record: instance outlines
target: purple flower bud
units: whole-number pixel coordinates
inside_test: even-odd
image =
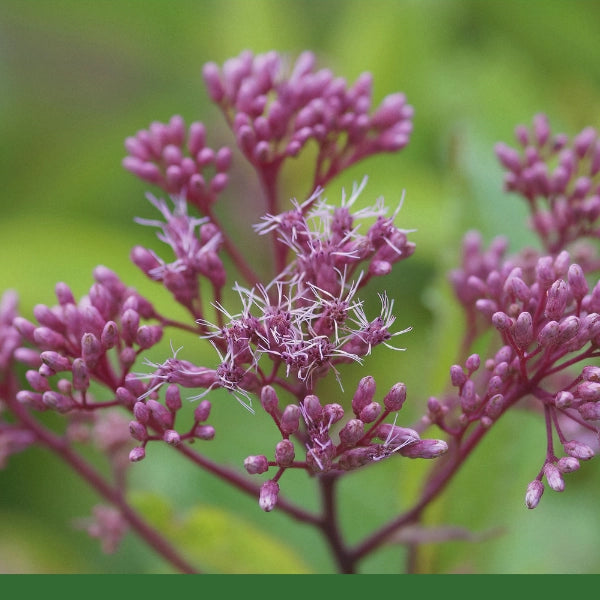
[[[467,376],[464,372],[462,367],[459,365],[453,365],[450,369],[450,374],[452,385],[455,387],[461,387],[467,380]]]
[[[17,392],[16,397],[17,401],[24,406],[31,409],[39,411],[45,411],[48,407],[44,403],[42,399],[42,393],[33,392],[29,390],[24,390]]]
[[[376,387],[375,379],[371,376],[365,376],[359,382],[357,388],[352,400],[352,408],[356,416],[359,417],[362,409],[370,403],[372,402],[375,393]]]
[[[568,274],[568,281],[571,292],[576,300],[581,301],[585,295],[589,292],[589,286],[587,282],[582,268],[577,264],[573,264],[569,267]]]
[[[442,440],[430,439],[422,439],[424,440],[419,440],[400,449],[399,453],[403,456],[410,458],[416,458],[433,459],[443,454],[448,450],[448,446],[446,442]]]
[[[14,350],[14,357],[17,361],[22,363],[32,368],[39,368],[41,364],[40,353],[32,348],[21,347]]]
[[[562,320],[559,325],[559,330],[557,339],[558,343],[565,343],[569,341],[574,338],[577,334],[580,328],[580,319],[573,315],[571,315]]]
[[[81,341],[82,353],[82,357],[87,367],[93,370],[96,366],[103,353],[102,345],[99,339],[92,333],[85,333],[82,337]]]
[[[485,416],[492,420],[496,420],[502,413],[504,406],[504,398],[502,394],[494,394],[488,401],[485,406],[484,412]]]
[[[560,471],[554,464],[550,463],[546,463],[543,470],[549,487],[555,491],[560,492],[564,491],[565,485],[564,480]]]
[[[126,344],[130,346],[133,345],[139,327],[140,317],[136,310],[128,309],[123,312],[121,319],[121,334]]]
[[[137,356],[135,349],[131,347],[124,347],[119,354],[119,360],[122,367],[126,372],[131,367],[135,363]]]
[[[47,327],[37,327],[33,332],[33,341],[41,350],[53,350],[55,351],[63,349],[66,345],[66,340],[62,335]]]
[[[347,470],[352,470],[373,462],[375,454],[374,448],[370,446],[368,447],[358,447],[349,449],[340,455],[337,465],[342,469]]]
[[[143,424],[148,424],[151,416],[151,412],[149,407],[142,401],[139,401],[134,404],[133,409],[133,413],[137,421]]]
[[[517,318],[513,330],[513,334],[515,342],[521,349],[525,349],[531,342],[533,338],[533,320],[531,314],[528,312],[521,312]]]
[[[576,388],[575,395],[579,398],[586,402],[595,402],[600,400],[600,383],[593,381],[588,381],[581,382]]]
[[[561,279],[559,279],[552,284],[547,293],[547,298],[545,312],[546,317],[551,320],[559,320],[562,316],[566,308],[568,297],[568,290],[566,282]]]
[[[345,413],[343,407],[339,404],[335,403],[332,403],[324,405],[323,410],[323,421],[328,424],[333,424],[339,421],[343,418]]]
[[[380,439],[385,440],[390,444],[397,445],[414,442],[420,440],[420,436],[416,430],[409,428],[402,427],[387,423],[384,423],[379,426],[375,435]]]
[[[542,496],[544,491],[544,484],[538,479],[534,480],[528,485],[525,500],[526,507],[529,509],[533,509],[537,507]]]
[[[594,455],[593,449],[589,446],[575,440],[564,443],[563,447],[566,454],[572,457],[576,458],[580,460],[590,460]]]
[[[165,403],[168,409],[172,412],[176,412],[182,407],[182,403],[180,395],[179,387],[174,384],[170,384],[167,388],[165,395]]]
[[[513,324],[513,320],[505,313],[501,311],[497,311],[492,317],[492,324],[498,331],[502,332],[507,331],[511,328]]]
[[[159,402],[152,399],[147,399],[146,405],[151,412],[153,417],[156,421],[162,428],[167,429],[171,428],[173,424],[173,414],[163,405]]]
[[[289,404],[283,411],[280,421],[280,426],[283,433],[287,435],[294,433],[298,430],[301,413],[299,406],[295,404]]]
[[[277,443],[275,451],[275,459],[277,463],[280,467],[286,467],[290,466],[293,462],[295,457],[295,453],[294,444],[288,439],[284,439]]]
[[[148,436],[146,428],[143,424],[136,420],[129,421],[129,430],[132,437],[137,440],[142,442],[146,441]]]
[[[105,325],[102,332],[101,337],[101,342],[104,349],[107,350],[113,348],[117,344],[119,333],[117,324],[113,321],[108,321]]]
[[[64,306],[67,304],[76,304],[75,298],[71,290],[67,284],[63,282],[58,282],[55,287],[55,294],[60,305]]]
[[[145,452],[145,448],[143,447],[135,447],[130,451],[129,456],[129,460],[132,462],[138,462],[144,459],[146,454]]]
[[[36,329],[35,325],[23,317],[18,316],[13,319],[13,325],[17,330],[24,338],[30,342],[35,343],[34,333]]]
[[[399,411],[402,407],[406,399],[407,394],[406,391],[406,385],[400,382],[395,384],[394,384],[383,400],[384,406],[387,411],[394,412]]]
[[[586,402],[577,407],[577,409],[583,418],[588,421],[593,421],[600,420],[600,402]]]
[[[215,427],[208,425],[200,425],[194,428],[194,436],[200,439],[208,441],[214,439],[215,435]]]
[[[30,386],[37,392],[44,392],[50,389],[50,385],[46,377],[42,375],[36,370],[28,370],[26,373],[26,378]]]
[[[560,458],[557,462],[557,467],[561,473],[570,473],[575,471],[580,468],[580,463],[578,459],[568,456],[570,457],[564,457]]]
[[[163,435],[163,440],[168,444],[174,446],[178,446],[181,442],[181,437],[177,431],[170,429],[172,430],[166,430]]]
[[[545,347],[558,342],[559,331],[560,327],[557,321],[552,320],[545,324],[538,334],[538,342],[541,346]]]
[[[38,305],[34,306],[33,313],[39,324],[61,333],[65,332],[65,325],[61,319],[47,306],[39,303]]]
[[[361,410],[360,415],[360,419],[365,423],[372,423],[377,419],[381,412],[382,406],[377,402],[372,402]]]
[[[266,512],[272,511],[277,502],[280,487],[277,482],[270,480],[263,483],[260,490],[259,505],[262,510]]]
[[[45,351],[39,354],[43,364],[45,364],[50,369],[52,373],[56,373],[63,372],[71,370],[71,364],[68,358],[62,355],[57,352],[51,351]]]
[[[555,397],[554,403],[557,408],[568,408],[574,402],[574,397],[572,393],[564,390],[557,393]]]
[[[351,419],[346,424],[339,432],[340,442],[347,446],[354,446],[359,439],[364,435],[364,422],[359,419]]]
[[[273,415],[277,412],[278,406],[278,398],[276,392],[274,388],[266,384],[261,390],[260,398],[262,407],[268,414]]]
[[[73,361],[72,368],[72,381],[74,389],[81,391],[84,391],[88,389],[90,384],[89,372],[87,366],[82,358],[78,358]]]
[[[141,349],[147,349],[153,346],[161,340],[163,333],[162,327],[157,325],[141,325],[137,331],[136,340]]]
[[[202,400],[194,410],[194,420],[198,422],[202,422],[206,421],[209,417],[211,408],[211,402],[208,400]]]
[[[63,414],[69,412],[75,408],[77,404],[73,399],[60,393],[49,390],[43,393],[42,400],[45,406],[58,412]]]
[[[245,458],[244,463],[244,467],[249,474],[261,474],[267,471],[269,467],[268,460],[266,456],[262,455],[252,455]]]
[[[307,418],[315,423],[321,419],[323,412],[323,408],[321,405],[318,397],[314,395],[309,395],[304,398],[303,403],[304,410]]]
[[[478,370],[480,366],[481,362],[480,356],[477,354],[471,354],[467,359],[465,365],[468,371],[472,373]]]
[[[550,256],[544,256],[539,259],[536,266],[536,280],[544,291],[545,290],[549,289],[556,279],[556,274],[553,265],[553,258]]]

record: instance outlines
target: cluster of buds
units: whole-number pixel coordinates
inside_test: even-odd
[[[225,62],[222,68],[214,63],[207,63],[202,70],[210,98],[220,106],[234,133],[237,144],[247,159],[259,170],[279,166],[286,157],[296,156],[306,144],[312,141],[317,143],[318,153],[315,183],[323,185],[339,172],[367,156],[381,152],[395,152],[405,147],[409,141],[412,128],[413,108],[406,104],[404,93],[388,95],[371,114],[372,76],[368,73],[361,74],[354,84],[349,87],[346,81],[326,69],[315,70],[315,56],[310,52],[301,53],[289,70],[281,55],[275,52],[257,55],[245,50],[240,55]]]
[[[406,386],[402,383],[396,383],[379,403],[375,399],[376,385],[373,377],[367,376],[360,380],[352,400],[352,418],[344,420],[346,410],[338,403],[322,404],[318,396],[311,394],[305,396],[301,402],[289,404],[281,410],[276,392],[271,386],[264,386],[261,391],[261,406],[272,418],[283,438],[276,444],[273,460],[269,460],[266,455],[252,455],[245,458],[244,465],[249,474],[262,474],[273,468],[277,469],[276,475],[262,484],[258,503],[264,511],[270,511],[275,507],[279,490],[279,480],[287,468],[302,468],[315,475],[335,471],[348,471],[372,464],[396,454],[411,458],[434,459],[447,451],[447,444],[442,440],[422,439],[414,429],[397,426],[395,420],[406,399]],[[395,417],[393,424],[383,422],[393,413]],[[296,457],[298,445],[303,446],[301,459]]]
[[[172,117],[168,123],[153,122],[147,130],[141,130],[126,139],[125,146],[129,154],[123,161],[123,167],[143,180],[158,186],[170,195],[181,196],[204,212],[215,202],[218,196],[228,184],[228,171],[231,165],[232,153],[228,147],[223,147],[216,151],[206,145],[206,132],[204,124],[197,122],[192,123],[187,131],[184,120],[177,115]]]
[[[165,201],[148,196],[151,203],[160,211],[165,221],[136,218],[138,223],[159,228],[157,235],[161,241],[170,246],[175,256],[175,260],[168,263],[158,257],[154,251],[138,245],[133,248],[130,255],[133,262],[152,280],[161,282],[172,294],[176,300],[188,309],[195,317],[199,317],[202,311],[200,303],[200,286],[201,278],[206,278],[212,286],[216,297],[219,297],[221,291],[226,282],[226,274],[224,266],[218,254],[223,241],[221,231],[207,218],[194,217],[188,214],[186,199],[182,196],[172,196],[174,208],[170,209]]]
[[[569,251],[563,250],[554,255],[538,256],[532,252],[509,261],[503,258],[506,247],[503,239],[494,240],[487,251],[483,249],[478,234],[468,234],[463,245],[463,267],[451,273],[456,292],[468,316],[477,313],[488,328],[495,329],[501,337],[502,347],[480,368],[481,359],[477,354],[469,357],[464,366],[454,365],[450,372],[451,380],[458,393],[442,400],[430,398],[428,419],[456,436],[474,421],[488,428],[508,408],[526,396],[534,396],[545,409],[548,435],[548,448],[552,448],[555,434],[567,455],[559,460],[550,450],[539,476],[530,486],[525,503],[531,508],[536,507],[543,491],[543,476],[553,490],[564,490],[563,474],[579,467],[579,461],[591,459],[597,450],[580,440],[590,432],[598,432],[597,423],[600,419],[600,368],[587,365],[578,376],[568,375],[567,367],[600,356],[600,281],[590,288],[583,266],[572,261]],[[448,420],[454,407],[459,407],[458,423],[450,424]],[[564,433],[566,421],[575,429],[574,440]]]
[[[547,117],[541,113],[534,117],[531,129],[521,125],[516,128],[515,135],[522,151],[515,150],[502,142],[495,147],[498,159],[507,170],[505,177],[505,190],[519,193],[528,201],[532,216],[532,226],[540,236],[547,250],[553,253],[573,241],[587,236],[599,237],[597,222],[600,212],[600,139],[596,130],[590,127],[584,129],[570,141],[565,134],[552,134]]]
[[[323,190],[319,189],[306,201],[290,210],[277,215],[266,215],[256,229],[261,234],[274,232],[279,240],[292,250],[296,258],[288,268],[298,280],[321,290],[333,297],[337,296],[343,291],[339,273],[344,273],[348,276],[353,275],[363,263],[367,263],[366,276],[360,278],[360,285],[365,285],[370,277],[387,275],[391,272],[393,264],[412,256],[416,245],[407,238],[408,230],[400,229],[393,224],[401,206],[390,217],[381,197],[375,206],[361,209],[352,213],[351,209],[366,184],[366,177],[359,187],[355,185],[349,199],[343,193],[341,206],[330,206],[322,196]],[[368,229],[364,234],[359,233],[361,220],[373,220]]]
[[[29,367],[26,377],[31,389],[18,391],[17,400],[29,408],[40,411],[53,410],[66,414],[76,409],[86,410],[122,404],[119,396],[106,402],[95,402],[89,392],[91,380],[95,380],[114,392],[127,377],[140,352],[150,348],[160,341],[163,331],[160,323],[143,324],[141,320],[159,320],[151,304],[134,290],[125,286],[111,269],[100,266],[93,271],[95,281],[88,294],[77,303],[69,287],[62,282],[56,285],[57,306],[36,305],[33,312],[39,325],[19,316],[14,319],[14,325],[24,340],[34,346],[21,346],[14,351],[15,358]]]

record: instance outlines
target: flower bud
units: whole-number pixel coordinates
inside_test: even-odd
[[[212,440],[215,436],[215,427],[208,425],[199,425],[194,428],[194,436],[198,438],[203,440],[208,441]]]
[[[546,477],[547,482],[550,488],[554,490],[559,492],[564,491],[565,485],[564,480],[560,471],[554,464],[550,463],[546,463],[543,470]]]
[[[287,467],[291,465],[295,457],[295,451],[293,442],[287,439],[284,439],[277,443],[275,451],[275,459],[277,463],[280,467]]]
[[[600,420],[600,402],[586,402],[581,404],[577,409],[583,418],[587,421],[593,421]]]
[[[359,382],[357,388],[352,400],[352,408],[356,416],[359,417],[362,409],[372,401],[375,393],[376,387],[375,379],[371,376],[365,376]]]
[[[279,486],[277,482],[270,480],[263,483],[260,490],[259,505],[262,510],[266,512],[272,511],[277,502],[279,491]]]
[[[557,467],[561,473],[568,473],[576,471],[580,468],[580,464],[578,459],[568,456],[570,457],[564,457],[560,458],[557,462]]]
[[[180,434],[176,431],[171,429],[165,431],[163,435],[163,440],[168,444],[173,446],[177,446],[181,443],[181,439]]]
[[[168,409],[172,412],[175,412],[182,408],[182,403],[179,388],[176,384],[170,384],[167,388],[165,395],[165,403]]]
[[[546,323],[540,331],[538,335],[538,343],[542,346],[547,346],[551,344],[558,343],[559,330],[560,328],[559,323],[553,320]]]
[[[593,449],[589,446],[575,440],[564,443],[563,447],[566,453],[570,456],[576,458],[580,460],[588,460],[594,457],[594,453]]]
[[[153,417],[159,425],[161,427],[165,429],[170,429],[173,424],[173,414],[163,405],[159,402],[152,399],[147,399],[146,405],[150,410]]]
[[[269,385],[265,385],[261,390],[260,398],[262,407],[268,414],[272,415],[276,413],[278,406],[278,398],[275,389]]]
[[[541,481],[536,479],[528,485],[526,494],[525,499],[525,503],[528,509],[532,509],[536,508],[543,494],[544,490],[544,486]]]
[[[450,369],[450,374],[452,385],[455,387],[461,387],[467,381],[467,377],[460,365],[453,365]]]
[[[252,455],[245,458],[244,463],[244,467],[249,474],[261,474],[267,471],[269,467],[267,457],[263,455]]]
[[[513,326],[513,320],[505,312],[500,311],[495,313],[492,317],[492,324],[497,330],[501,332],[507,331]]]
[[[354,446],[359,439],[364,435],[364,422],[359,419],[351,419],[346,424],[339,432],[340,442],[345,445],[350,446]]]
[[[68,358],[54,351],[45,351],[39,354],[43,364],[47,365],[54,374],[57,373],[67,371],[71,371],[71,364]]]
[[[194,420],[198,422],[202,422],[206,421],[209,417],[211,408],[211,402],[208,400],[202,400],[194,410]]]
[[[442,440],[430,439],[423,439],[403,447],[399,451],[400,455],[410,458],[416,458],[433,459],[443,454],[448,450],[448,446],[446,442]]]
[[[90,369],[94,369],[97,364],[100,357],[103,353],[103,349],[100,340],[92,333],[85,333],[82,337],[81,341],[82,353],[82,357],[86,365]]]
[[[384,398],[383,403],[386,410],[390,412],[395,412],[401,409],[406,399],[406,385],[400,382],[395,384],[394,384],[388,393]]]
[[[148,437],[146,428],[143,424],[136,420],[129,421],[129,430],[132,437],[137,440],[142,442],[146,441],[147,437]]]
[[[309,395],[304,398],[303,403],[304,410],[307,418],[314,422],[318,421],[321,419],[323,412],[323,408],[321,405],[318,397],[314,395]]]
[[[134,404],[133,408],[133,412],[135,419],[139,422],[143,424],[148,424],[151,416],[151,412],[148,406],[142,401],[139,401]]]
[[[323,410],[323,421],[328,424],[333,424],[339,421],[343,418],[345,413],[343,407],[339,404],[335,403],[332,403],[324,405]]]
[[[548,319],[558,321],[562,316],[566,308],[568,297],[568,293],[567,284],[561,278],[552,284],[547,293],[547,298],[546,302],[545,315]]]
[[[569,287],[573,296],[577,301],[581,301],[585,295],[589,292],[589,286],[587,282],[582,268],[577,264],[572,264],[569,268],[567,276],[568,278]]]
[[[88,389],[90,384],[90,381],[88,369],[83,359],[78,358],[73,361],[72,368],[72,381],[74,389],[81,391],[84,391]]]
[[[45,406],[58,412],[63,414],[68,412],[75,408],[77,404],[73,399],[60,393],[59,393],[50,390],[43,393],[42,400]]]
[[[301,414],[299,407],[295,404],[289,404],[284,410],[280,420],[280,426],[283,433],[287,435],[294,433],[298,430],[299,426],[299,421]]]
[[[531,342],[533,338],[533,322],[531,314],[528,312],[521,312],[516,320],[513,331],[515,342],[521,349],[525,349]]]
[[[574,397],[572,393],[563,390],[557,393],[555,397],[554,403],[557,408],[568,408],[574,402]]]
[[[129,456],[129,460],[132,462],[136,462],[140,461],[145,458],[146,453],[145,452],[145,448],[143,447],[135,447],[130,451]]]
[[[381,412],[381,405],[376,402],[371,402],[362,409],[360,413],[360,420],[366,423],[372,423],[377,419]]]

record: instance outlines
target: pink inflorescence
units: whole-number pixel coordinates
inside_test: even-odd
[[[257,55],[245,50],[237,57],[227,60],[221,68],[214,63],[207,63],[202,71],[211,99],[221,107],[233,130],[238,145],[248,160],[258,168],[278,166],[285,158],[295,156],[310,142],[316,143],[318,150],[316,184],[323,184],[336,174],[357,161],[378,152],[395,152],[406,146],[411,135],[413,110],[406,102],[404,94],[398,93],[387,96],[372,113],[372,75],[364,72],[350,87],[343,78],[337,77],[328,69],[315,70],[315,56],[310,52],[302,52],[290,68],[284,57],[274,51]]]
[[[532,127],[517,126],[515,134],[521,150],[516,150],[503,143],[496,144],[496,155],[507,172],[505,176],[505,190],[520,193],[529,203],[532,215],[532,224],[549,251],[554,251],[579,238],[600,236],[597,220],[600,215],[600,139],[596,130],[591,127],[585,128],[571,140],[564,134],[553,134],[546,116],[540,113],[534,117]]]
[[[216,151],[206,145],[206,132],[204,124],[200,122],[193,122],[186,131],[184,119],[176,114],[168,123],[153,122],[147,130],[139,130],[137,134],[126,139],[125,146],[129,154],[123,161],[123,166],[128,170],[142,179],[160,187],[169,194],[185,197],[191,203],[203,211],[211,206],[228,184],[228,171],[231,165],[232,153],[229,148],[223,147]]]

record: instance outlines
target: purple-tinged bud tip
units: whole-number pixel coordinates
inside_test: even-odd
[[[259,499],[259,505],[262,510],[266,512],[269,512],[273,510],[277,502],[280,487],[277,482],[270,480],[263,483],[261,487]]]
[[[544,491],[544,486],[541,481],[537,479],[528,484],[525,500],[526,507],[529,509],[533,509],[537,507],[542,496]]]

